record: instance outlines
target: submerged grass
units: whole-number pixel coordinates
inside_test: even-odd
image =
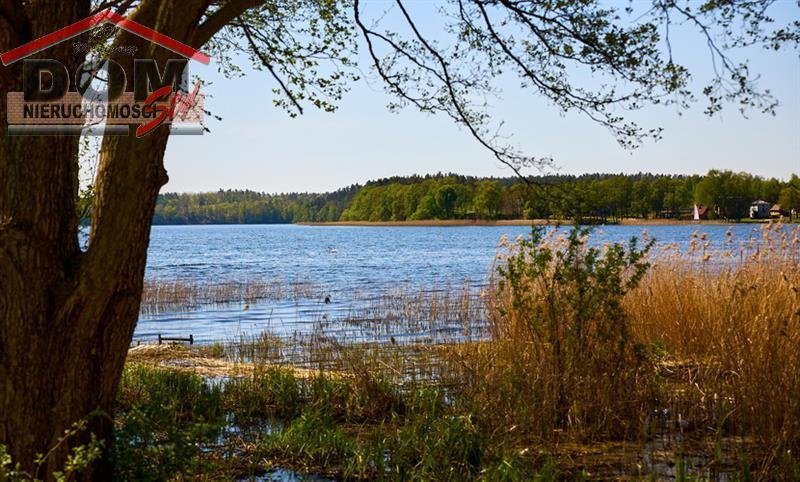
[[[292,300],[313,298],[320,291],[318,287],[311,283],[301,282],[286,283],[279,280],[262,280],[256,279],[237,282],[209,282],[192,279],[165,280],[161,279],[147,279],[144,284],[140,311],[144,314],[155,314],[166,311],[187,310],[206,305],[241,303],[250,303],[262,300]]]
[[[144,365],[132,365],[125,368],[117,400],[119,412],[116,418],[116,435],[113,453],[117,480],[167,480],[180,473],[185,477],[193,477],[211,470],[214,465],[200,456],[199,444],[214,443],[224,425],[224,413],[222,407],[222,390],[217,386],[213,386],[197,375],[155,368]]]
[[[534,233],[533,238],[506,244],[496,265],[501,268],[484,297],[439,293],[436,303],[397,295],[376,302],[369,317],[398,312],[397,320],[415,318],[474,327],[485,315],[484,334],[477,342],[464,338],[448,343],[402,342],[364,343],[319,336],[288,340],[269,335],[158,355],[133,354],[119,393],[118,465],[125,470],[159,463],[158,477],[233,477],[251,475],[279,466],[333,477],[357,479],[519,480],[665,478],[800,480],[800,242],[797,228],[766,226],[757,240],[730,240],[714,252],[701,234],[695,235],[690,251],[651,252],[647,244],[610,245],[593,250],[588,247],[585,231],[562,237]],[[186,371],[197,358],[222,357],[232,368],[229,377],[207,379]]]
[[[192,373],[169,370],[139,363],[127,366],[119,394],[115,454],[118,477],[127,480],[169,480],[175,477],[196,477],[247,476],[272,468],[275,464],[301,471],[346,478],[373,479],[441,478],[460,479],[478,474],[482,466],[485,439],[469,416],[459,414],[446,404],[444,391],[434,387],[405,389],[379,378],[354,376],[334,379],[322,373],[312,378],[297,378],[292,370],[273,367],[254,372],[251,376],[210,381]]]

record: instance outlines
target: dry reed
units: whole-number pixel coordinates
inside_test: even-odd
[[[452,346],[445,375],[462,382],[463,393],[474,407],[491,407],[483,419],[498,444],[557,447],[568,441],[593,442],[634,439],[662,452],[667,439],[672,454],[695,450],[702,464],[712,467],[734,466],[733,471],[752,470],[764,478],[793,479],[800,474],[800,228],[770,224],[754,239],[736,240],[729,234],[723,248],[714,250],[704,234],[694,234],[690,249],[682,252],[674,245],[650,256],[652,266],[636,288],[621,291],[618,306],[611,297],[585,313],[573,301],[605,287],[594,277],[571,279],[555,266],[568,258],[566,239],[551,237],[538,240],[536,249],[560,253],[547,260],[539,271],[523,272],[516,291],[496,279],[489,301],[491,341]],[[588,247],[583,238],[571,263],[587,265]],[[507,266],[523,249],[518,240],[498,265]],[[621,284],[636,276],[634,267],[629,264],[622,271]],[[523,262],[529,266],[536,263],[529,253]]]
[[[718,439],[733,436],[744,436],[765,450],[759,463],[765,468],[773,466],[799,468],[800,438],[800,229],[777,225],[764,227],[758,239],[736,240],[731,236],[723,249],[711,251],[700,234],[690,251],[663,256],[648,274],[640,288],[628,296],[624,305],[634,320],[634,335],[642,341],[663,346],[671,363],[664,363],[665,373],[675,382],[666,401],[680,417]]]
[[[278,280],[244,280],[236,282],[207,282],[189,279],[164,280],[160,279],[147,279],[144,284],[140,311],[144,314],[155,314],[165,311],[188,310],[204,305],[239,303],[250,303],[262,300],[295,300],[305,298],[311,298],[320,291],[314,284],[305,282],[285,283]]]
[[[447,389],[449,403],[459,410],[476,415],[476,421],[496,452],[568,454],[570,462],[580,471],[582,446],[617,447],[614,456],[626,475],[641,462],[668,464],[694,450],[699,464],[724,472],[730,470],[746,477],[750,470],[762,478],[791,480],[800,476],[800,228],[770,224],[754,239],[738,240],[729,235],[721,247],[715,249],[704,234],[696,233],[687,251],[671,245],[647,257],[631,259],[622,252],[615,263],[601,264],[615,249],[609,246],[591,255],[585,239],[580,239],[572,258],[564,254],[570,249],[567,238],[546,237],[522,258],[524,264],[535,264],[536,250],[549,249],[553,257],[541,262],[539,270],[521,272],[515,290],[496,276],[483,297],[469,286],[432,292],[393,291],[368,299],[344,318],[346,323],[384,336],[384,343],[364,342],[365,335],[348,339],[319,335],[281,339],[266,335],[225,345],[224,355],[240,362],[293,364],[317,370],[349,372],[358,378],[443,384]],[[443,327],[461,327],[450,340],[413,338],[406,341],[389,336],[396,329],[427,332]],[[162,288],[154,299],[197,299],[177,283],[174,290]],[[523,249],[519,242],[507,243],[497,267],[507,266]],[[226,289],[208,291],[202,296],[219,300],[237,298]],[[270,292],[266,285],[256,290],[258,297]],[[652,265],[646,273],[638,267],[648,260]]]

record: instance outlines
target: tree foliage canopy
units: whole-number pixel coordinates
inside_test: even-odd
[[[448,174],[388,178],[327,193],[311,194],[306,193],[266,194],[249,191],[221,191],[214,193],[179,194],[169,193],[160,195],[156,208],[154,224],[188,224],[273,223],[350,221],[395,221],[449,219],[573,219],[610,221],[628,217],[643,218],[691,216],[694,203],[712,207],[711,215],[735,219],[747,217],[749,205],[758,199],[781,204],[783,211],[800,210],[800,179],[796,175],[786,182],[771,178],[767,179],[745,173],[712,170],[704,176],[679,176],[644,174],[627,175],[593,174],[578,176],[541,176],[529,179],[535,182],[537,189],[530,189],[526,183],[515,177],[486,179]]]
[[[675,106],[679,111],[702,99],[707,115],[717,115],[726,103],[735,105],[744,114],[751,110],[773,113],[778,101],[758,81],[759,75],[751,71],[741,49],[751,47],[775,50],[798,47],[800,19],[771,17],[775,0],[659,0],[613,3],[576,0],[449,0],[438,3],[410,3],[399,0],[376,3],[353,0],[293,0],[281,1],[231,0],[197,2],[197,28],[192,37],[192,44],[210,51],[221,70],[228,75],[243,75],[242,55],[249,59],[254,69],[265,71],[274,83],[274,102],[294,117],[310,106],[333,112],[351,84],[370,68],[392,97],[389,108],[413,107],[423,112],[446,115],[467,131],[497,159],[519,174],[524,166],[548,167],[551,159],[520,151],[501,130],[502,122],[489,114],[490,103],[498,94],[499,78],[509,73],[519,76],[521,87],[546,100],[563,113],[577,112],[607,128],[623,148],[635,148],[648,138],[660,138],[660,126],[642,126],[625,114],[654,104]],[[707,78],[695,78],[671,46],[678,26],[683,36],[693,32],[698,42],[705,45],[713,73]],[[151,7],[150,0],[94,1],[95,10],[111,7],[124,14]],[[372,65],[358,65],[362,59]]]

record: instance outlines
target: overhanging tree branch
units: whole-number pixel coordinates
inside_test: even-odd
[[[270,73],[279,84],[285,95],[289,98],[296,108],[299,113],[303,115],[303,108],[281,77],[277,73],[272,65],[255,42],[251,34],[250,29],[246,23],[240,21],[240,27],[246,38],[252,52],[258,57],[265,68],[267,68]]]
[[[222,5],[219,9],[209,14],[205,20],[198,27],[191,39],[190,44],[194,46],[199,47],[205,44],[215,35],[229,24],[239,17],[247,10],[257,7],[266,3],[264,0],[229,0]]]

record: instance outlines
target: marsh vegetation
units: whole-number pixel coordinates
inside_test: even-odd
[[[201,356],[227,360],[215,376],[238,374],[214,384],[220,395],[220,430],[235,433],[208,451],[198,451],[197,460],[213,459],[221,451],[235,451],[221,466],[256,474],[275,465],[338,478],[441,478],[526,479],[534,476],[604,478],[626,475],[716,478],[795,478],[800,476],[797,454],[800,447],[800,245],[798,230],[775,225],[763,229],[760,239],[738,240],[729,235],[722,247],[712,250],[704,234],[694,234],[687,250],[643,241],[589,248],[587,230],[564,233],[535,231],[531,237],[503,242],[490,285],[481,296],[471,296],[468,287],[436,297],[400,292],[375,300],[371,310],[391,323],[414,318],[443,326],[455,321],[467,327],[476,316],[485,322],[475,338],[381,343],[347,342],[333,337],[313,336],[284,339],[268,334],[202,348]],[[129,371],[134,379],[171,365],[158,356],[160,369],[146,368],[134,360]],[[354,316],[351,323],[380,324],[378,316]],[[191,369],[204,363],[185,363],[181,377],[199,377]]]
[[[396,339],[389,335],[380,342],[315,333],[287,337],[268,332],[197,346],[145,344],[131,349],[118,396],[114,458],[120,480],[245,479],[266,476],[279,469],[336,479],[529,480],[643,478],[734,480],[771,479],[796,480],[800,473],[800,229],[771,224],[756,239],[738,240],[732,234],[714,251],[704,234],[695,233],[685,250],[678,246],[659,246],[646,239],[590,247],[590,231],[533,231],[531,236],[502,241],[491,280],[480,292],[466,285],[435,293],[395,291],[374,299],[348,322],[370,333],[411,319],[428,328],[460,326],[450,337]],[[262,284],[215,288],[164,284],[148,286],[159,302],[211,301],[291,294],[303,287],[280,287]]]

